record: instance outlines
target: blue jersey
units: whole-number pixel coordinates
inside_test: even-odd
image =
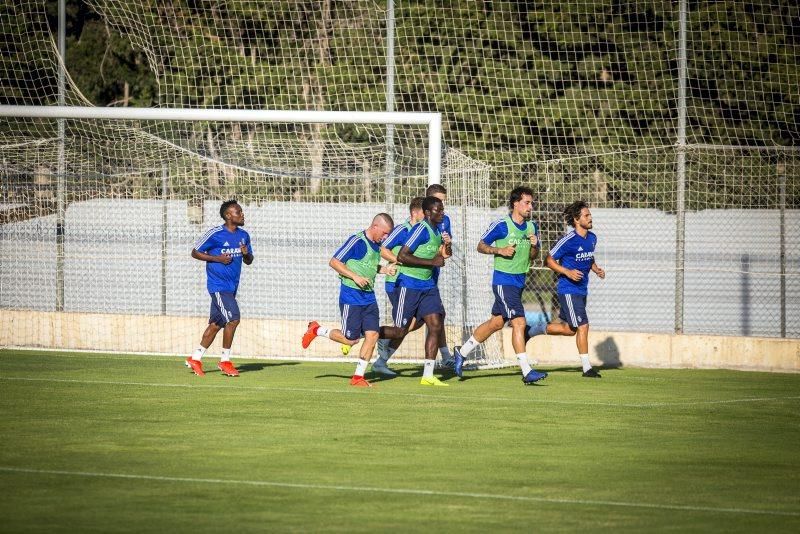
[[[425,225],[420,222],[415,225],[411,230],[408,238],[404,245],[408,247],[410,252],[413,254],[417,248],[429,241],[430,237]],[[436,281],[433,277],[428,280],[422,280],[406,275],[401,272],[397,280],[397,285],[399,286],[417,290],[425,290],[430,289],[436,286]],[[440,235],[439,225],[431,227],[435,234]],[[430,269],[435,270],[435,268]]]
[[[505,238],[508,234],[508,228],[505,217],[492,223],[481,238],[482,242],[490,246],[497,241]],[[493,270],[492,285],[502,285],[513,286],[523,288],[525,287],[526,274],[514,274]],[[527,226],[527,221],[522,223],[521,225],[512,220],[515,226],[520,230],[525,230]],[[539,229],[537,224],[533,223],[534,228],[534,232],[538,241],[539,235]]]
[[[408,238],[411,229],[406,227],[409,220],[405,222],[396,226],[381,245],[391,251],[394,247],[403,245]],[[396,281],[389,281],[388,278],[385,282],[385,292],[388,294],[394,291],[396,285]]]
[[[252,246],[249,235],[244,229],[238,228],[232,232],[223,225],[208,230],[195,244],[194,249],[203,253],[215,256],[225,254],[231,255],[232,259],[231,263],[226,265],[218,262],[206,262],[207,286],[209,293],[222,292],[236,292],[239,284],[243,257],[240,247],[242,243],[247,245],[249,253],[253,254]]]
[[[351,259],[358,260],[362,259],[367,253],[367,245],[364,241],[368,241],[373,251],[380,251],[380,243],[374,243],[369,238],[361,239],[361,231],[348,239],[334,254],[334,258],[344,263]],[[340,288],[340,296],[339,300],[341,304],[360,305],[368,305],[377,302],[374,292],[371,287],[369,291],[353,288],[341,283]]]
[[[583,278],[577,283],[562,275],[558,275],[557,290],[558,294],[567,294],[588,295],[589,274],[594,261],[594,253],[597,241],[596,235],[590,231],[583,238],[573,230],[563,236],[550,250],[550,255],[566,269],[577,269],[583,272]]]

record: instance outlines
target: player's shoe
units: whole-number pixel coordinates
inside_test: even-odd
[[[374,372],[384,376],[391,377],[396,377],[397,373],[393,370],[389,368],[384,360],[379,358],[372,365],[371,370]]]
[[[351,386],[358,387],[373,387],[373,385],[366,380],[363,376],[358,376],[354,375],[351,379],[349,383]]]
[[[548,377],[548,373],[544,372],[539,372],[533,369],[527,373],[522,379],[523,383],[527,385],[531,384],[544,379]]]
[[[582,373],[582,377],[593,378],[601,378],[601,375],[594,368],[590,368],[590,369]]]
[[[455,359],[456,358],[452,357],[447,359],[440,362],[439,367],[445,369],[453,369],[455,365]]]
[[[308,328],[302,338],[302,348],[306,349],[317,335],[317,330],[320,325],[316,321],[312,321],[308,324]]]
[[[220,371],[226,376],[235,377],[239,376],[239,372],[233,365],[231,361],[220,361],[217,366]]]
[[[464,358],[461,354],[460,350],[462,346],[455,346],[453,350],[454,359],[453,368],[456,375],[460,378],[463,376],[463,370]]]
[[[384,359],[384,360],[388,360],[389,356],[389,349],[391,340],[387,339],[379,339],[377,343],[377,350],[378,356]]]
[[[420,385],[432,386],[436,386],[449,387],[449,384],[443,382],[436,377],[432,376],[427,378],[423,377],[420,381]]]
[[[206,376],[203,370],[201,361],[192,359],[193,358],[189,357],[185,360],[185,364],[195,375],[202,376]]]
[[[347,356],[349,354],[351,347],[350,345],[345,344],[341,344],[341,345],[340,349],[343,356]]]

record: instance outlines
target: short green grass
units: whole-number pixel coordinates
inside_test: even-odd
[[[449,389],[419,386],[419,366],[399,366],[402,376],[365,391],[346,385],[354,365],[240,359],[241,377],[228,379],[215,370],[216,360],[206,358],[207,377],[190,375],[180,358],[3,350],[0,361],[0,532],[128,532],[363,531],[646,531],[800,532],[800,375],[726,371],[605,369],[601,380],[582,379],[577,368],[553,369],[542,385],[523,387],[516,369],[470,372],[464,381],[449,377]]]

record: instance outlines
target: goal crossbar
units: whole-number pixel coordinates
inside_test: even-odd
[[[366,112],[299,110],[253,110],[231,109],[138,108],[116,108],[81,106],[32,106],[0,105],[0,117],[67,119],[144,120],[285,123],[363,124],[398,125],[418,125],[427,126],[428,142],[428,184],[440,183],[441,175],[441,113],[405,112]]]

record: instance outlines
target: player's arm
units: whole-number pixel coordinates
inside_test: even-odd
[[[599,278],[604,279],[605,277],[605,272],[597,263],[593,261],[591,268],[592,272],[594,272]]]
[[[538,235],[536,233],[532,233],[529,237],[530,244],[530,248],[529,257],[532,260],[536,259],[539,255],[540,251],[540,243]]]
[[[370,283],[368,279],[360,276],[348,268],[346,264],[334,257],[329,262],[330,267],[339,274],[354,281],[357,285],[363,289],[366,289]]]
[[[583,277],[583,273],[579,270],[575,269],[571,270],[564,267],[559,263],[549,254],[548,255],[545,261],[546,266],[558,274],[566,277],[571,280],[576,282],[581,280]]]
[[[383,265],[379,264],[377,268],[378,274],[390,275],[391,276],[395,275],[397,271],[396,263],[388,263],[390,264]]]
[[[228,254],[224,254],[216,256],[208,254],[204,252],[199,251],[196,249],[192,249],[191,253],[191,257],[198,260],[207,262],[216,263],[230,264],[233,258]],[[252,262],[252,255],[251,260]]]
[[[240,248],[243,258],[243,262],[247,265],[252,264],[254,257],[250,251],[248,246],[243,239],[240,243]]]
[[[401,264],[414,267],[440,267],[444,266],[444,257],[439,253],[431,259],[425,259],[414,256],[408,245],[403,245],[398,254],[398,258]]]
[[[384,246],[381,246],[380,251],[381,258],[392,264],[398,263],[398,259],[396,255],[389,249]]]
[[[498,247],[492,246],[496,241],[505,238],[507,234],[507,230],[502,221],[495,221],[484,234],[479,241],[477,247],[477,251],[482,254],[491,255],[497,255],[508,258],[514,257],[515,249],[515,245],[510,244],[505,247]]]

